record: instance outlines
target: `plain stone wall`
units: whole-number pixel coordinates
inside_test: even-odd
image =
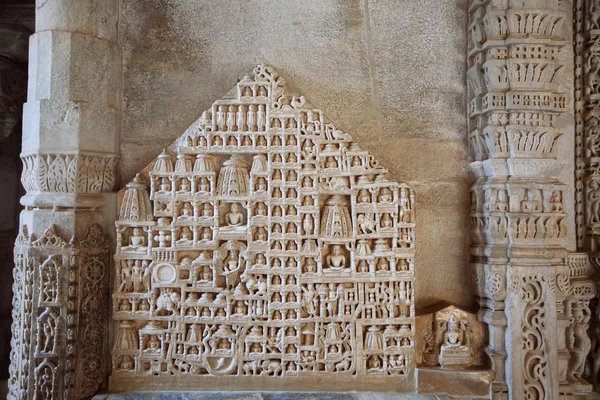
[[[442,300],[465,306],[471,305],[472,293],[469,286],[468,257],[470,231],[467,169],[465,56],[466,50],[467,0],[152,0],[121,0],[119,39],[123,52],[123,112],[121,142],[121,187],[175,139],[215,101],[227,92],[259,63],[270,64],[291,84],[342,129],[348,132],[399,179],[412,185],[417,192],[417,307],[422,308]]]

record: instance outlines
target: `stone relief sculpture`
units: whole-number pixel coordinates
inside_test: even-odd
[[[340,130],[326,120],[321,111],[307,107],[304,98],[285,95],[282,81],[270,67],[258,66],[252,77],[244,77],[230,94],[218,101],[169,149],[164,151],[149,169],[147,185],[139,174],[124,192],[117,228],[116,269],[113,298],[114,344],[112,355],[114,381],[137,377],[192,375],[295,377],[326,373],[410,377],[415,364],[414,285],[414,194],[411,188],[386,179],[387,171]]]
[[[437,307],[435,311],[417,316],[416,321],[418,337],[416,346],[417,354],[417,362],[419,366],[448,368],[457,369],[478,367],[483,368],[485,364],[483,349],[487,343],[486,328],[484,324],[478,321],[476,315],[454,306],[448,306],[441,308]]]
[[[13,294],[13,333],[11,359],[11,377],[9,384],[11,398],[26,398],[55,399],[82,398],[94,395],[105,380],[108,364],[105,359],[108,336],[108,313],[105,307],[108,294],[108,283],[109,246],[108,239],[98,224],[92,224],[83,239],[72,238],[68,241],[61,236],[53,226],[37,239],[29,235],[26,224],[16,241]],[[76,347],[76,343],[82,343],[80,350]],[[32,325],[31,315],[36,316]],[[21,332],[32,332],[28,336]]]

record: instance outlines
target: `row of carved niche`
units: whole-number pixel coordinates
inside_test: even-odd
[[[372,170],[371,165],[374,161],[373,157],[363,150],[355,143],[344,143],[329,143],[319,144],[319,157],[321,169],[344,170]],[[276,167],[280,164],[298,166],[297,147],[298,140],[295,135],[269,135],[261,144],[260,140],[264,136],[258,136],[260,144],[269,148],[270,152],[266,155],[262,154],[255,155],[251,171],[255,173],[265,173],[270,169]],[[173,157],[166,149],[157,159],[150,172],[160,175],[170,173],[184,174],[195,173],[217,173],[214,154],[206,153],[198,153],[180,152],[177,156],[177,161],[173,164]],[[302,163],[305,169],[316,163],[315,138],[303,138],[300,154],[303,161],[312,159],[313,163]],[[247,136],[242,137],[229,135],[226,139],[226,146],[236,148],[239,140],[244,140],[247,146],[251,145],[251,139]],[[285,150],[281,148],[283,145],[282,141],[285,141],[285,146],[294,148]],[[214,140],[222,141],[221,136],[215,136]]]
[[[185,226],[171,227],[168,223],[159,227],[142,227],[134,226],[121,228],[117,238],[117,247],[123,251],[135,251],[153,248],[187,247],[191,245],[210,244],[216,240],[219,227],[209,226]],[[304,224],[300,232],[298,223],[288,222],[284,233],[281,223],[272,223],[270,232],[268,226],[253,226],[247,233],[251,242],[263,244],[269,243],[270,250],[280,250],[295,251],[300,249],[304,252],[314,252],[318,249],[316,242],[293,238],[289,238],[285,235],[303,236],[316,239],[318,235],[318,228],[313,221],[312,234]],[[388,228],[381,228],[376,224],[373,231],[355,235],[359,240],[356,246],[356,255],[366,256],[400,248],[410,249],[414,247],[412,227]],[[374,242],[369,238],[375,233],[385,236],[379,238]],[[361,227],[361,232],[365,231]],[[304,214],[308,216],[313,214]]]
[[[129,309],[122,309],[121,306],[135,303],[137,312],[152,312],[157,316],[187,316],[187,307],[193,307],[197,311],[200,306],[212,311],[211,316],[224,317],[240,313],[231,311],[236,307],[251,304],[261,306],[266,300],[270,310],[285,309],[301,310],[300,318],[348,316],[356,316],[351,306],[348,312],[346,305],[366,305],[363,309],[380,304],[394,304],[401,308],[395,310],[383,305],[377,318],[410,317],[413,294],[412,278],[408,277],[387,282],[370,282],[306,283],[298,284],[298,277],[294,274],[278,274],[262,275],[252,273],[245,286],[240,282],[232,294],[222,290],[226,284],[224,278],[216,279],[214,275],[210,276],[206,275],[205,279],[213,279],[212,286],[196,288],[181,286],[182,282],[150,288],[142,292],[130,292],[126,290],[144,289],[150,284],[146,274],[137,279],[118,279],[116,283],[123,291],[113,294],[115,311],[133,311]],[[339,309],[327,308],[325,316],[316,308],[311,312],[304,307],[313,305],[301,303],[306,299],[312,302],[312,298],[319,298],[323,306],[332,303]],[[364,285],[364,298],[360,301],[359,292]],[[206,270],[202,270],[200,274],[201,279]],[[209,317],[209,314],[195,316]],[[138,307],[138,299],[143,302]]]
[[[270,257],[268,265],[266,256],[259,253],[245,271],[256,287],[247,291],[253,295],[267,291],[273,287],[278,288],[282,285],[297,285],[297,277],[304,276],[309,279],[321,273],[331,271],[333,275],[343,272],[349,272],[361,274],[366,273],[376,276],[380,273],[409,272],[414,271],[414,263],[412,258],[392,256],[375,256],[351,261],[342,267],[331,266],[324,260],[313,257]],[[149,260],[129,259],[119,261],[119,268],[115,277],[116,293],[146,293],[152,291],[153,283],[164,284],[159,278],[152,276],[152,269]],[[207,264],[204,260],[202,265],[193,264],[189,265],[180,264],[177,268],[177,276],[176,281],[180,283],[214,287],[223,287],[222,276],[222,272],[217,269],[214,264]]]
[[[246,272],[256,278],[256,284],[263,283],[262,277],[267,288],[273,285],[290,284],[296,284],[296,280],[293,276],[297,274],[303,274],[306,278],[310,278],[317,274],[330,271],[334,274],[344,272],[377,274],[383,272],[414,272],[414,262],[411,255],[377,254],[351,257],[342,263],[328,261],[328,253],[319,257],[313,256],[272,256],[266,257],[262,252],[250,257]],[[119,263],[116,279],[117,292],[147,292],[151,290],[152,282],[162,283],[161,279],[151,277],[152,271],[152,265],[148,259],[122,259]],[[205,249],[195,261],[186,257],[176,266],[178,282],[211,284],[216,283],[219,273],[215,266],[218,261],[213,258],[213,252]],[[345,260],[347,256],[342,253],[337,257]],[[286,277],[282,282],[281,275]]]
[[[517,187],[512,184],[506,185],[473,187],[471,191],[471,212],[482,212],[543,213],[564,213],[563,200],[563,192],[552,185],[541,187],[538,185],[527,185],[530,187]]]
[[[528,216],[494,216],[472,217],[472,232],[475,243],[492,243],[507,242],[510,238],[522,240],[557,239],[567,236],[567,228],[565,222],[565,216],[541,216],[533,214]]]
[[[321,346],[338,342],[337,340],[330,343],[326,340],[319,340],[320,337],[326,337],[326,326],[319,332],[315,323],[304,323],[299,326],[270,327],[254,325],[245,336],[240,331],[237,335],[242,334],[238,340],[244,344],[242,351],[244,356],[254,353],[262,354],[266,352],[268,342],[277,347],[270,346],[270,354],[296,353],[296,346],[290,349],[289,344],[307,347]],[[364,340],[362,347],[364,352],[368,354],[384,354],[395,353],[402,348],[413,347],[413,335],[409,325],[397,325],[389,324],[384,326],[378,325],[369,325],[362,327]],[[126,339],[119,342],[115,348],[115,354],[136,354],[138,350],[158,350],[157,344],[150,341],[163,337],[160,329],[139,333],[133,327],[133,321],[125,321],[125,325],[132,326],[127,334],[120,332],[118,336]],[[185,324],[183,331],[175,334],[174,342],[179,346],[175,353],[189,355],[203,354],[203,350],[197,353],[193,351],[195,345],[203,347],[206,338],[211,338],[214,333],[209,325],[199,324]],[[229,333],[217,337],[229,339],[234,339]],[[228,350],[235,348],[230,341]],[[158,347],[163,347],[167,343],[161,342]]]

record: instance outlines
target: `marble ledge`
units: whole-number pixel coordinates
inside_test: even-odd
[[[92,400],[410,400],[448,400],[448,396],[441,394],[394,393],[386,392],[216,392],[156,391],[150,392],[140,391],[111,394],[103,394],[95,396]]]

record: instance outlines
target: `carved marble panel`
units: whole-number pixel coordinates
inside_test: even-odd
[[[114,345],[112,353],[113,379],[124,381],[131,377],[226,376],[298,377],[331,374],[389,377],[395,379],[411,376],[415,364],[414,341],[414,192],[405,185],[387,179],[387,170],[326,118],[321,111],[308,106],[303,97],[284,94],[283,81],[270,67],[258,66],[253,77],[244,77],[229,94],[217,102],[124,190],[117,228],[116,269],[113,297]]]

